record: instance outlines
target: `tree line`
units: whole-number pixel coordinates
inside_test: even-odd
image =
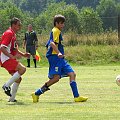
[[[50,32],[50,31],[53,26],[53,18],[55,14],[63,14],[66,18],[66,22],[64,32],[74,32],[78,34],[99,33],[109,30],[117,30],[118,16],[120,13],[120,0],[88,0],[77,0],[74,1],[72,0],[26,0],[0,0],[0,34],[9,27],[9,20],[13,17],[17,17],[21,19],[23,26],[23,28],[21,32],[25,32],[28,24],[32,24],[35,30],[40,34],[42,34]]]

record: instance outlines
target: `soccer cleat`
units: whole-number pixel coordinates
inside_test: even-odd
[[[74,98],[74,101],[77,102],[83,102],[87,101],[88,97],[79,96],[79,97]]]
[[[11,96],[11,92],[10,94],[11,88],[10,87],[6,87],[4,84],[2,88],[3,89],[6,95]]]
[[[37,95],[34,94],[36,93],[32,93],[31,95],[34,103],[37,103],[39,100],[39,96]]]

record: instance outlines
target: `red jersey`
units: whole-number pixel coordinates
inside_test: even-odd
[[[16,35],[14,31],[10,28],[4,32],[1,39],[1,47],[4,46],[6,47],[6,49],[10,54],[15,55],[16,53]],[[1,53],[1,61],[3,64],[6,60],[11,59],[7,56],[2,52]]]

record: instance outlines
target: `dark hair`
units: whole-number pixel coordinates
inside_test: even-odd
[[[12,17],[10,24],[11,22],[11,27],[14,23],[16,25],[18,21],[19,21],[21,20],[15,17],[13,19]]]
[[[54,18],[54,26],[56,26],[56,22],[58,23],[62,22],[60,23],[63,23],[65,22],[65,17],[63,15],[57,14],[59,15],[55,15]]]

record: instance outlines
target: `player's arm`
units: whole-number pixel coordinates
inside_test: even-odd
[[[21,54],[18,53],[15,55],[14,56],[7,51],[8,48],[6,48],[8,47],[2,44],[1,45],[0,49],[2,53],[9,57],[11,59],[20,59],[21,58]],[[18,50],[17,49],[17,51],[18,51]]]
[[[37,50],[38,46],[38,41],[35,41],[35,47]]]
[[[26,34],[25,32],[25,37],[23,41],[23,49],[25,49],[26,43]]]
[[[0,50],[2,50],[0,51],[4,53],[2,54],[4,54],[10,58],[13,59],[15,59],[15,57],[6,50],[7,48],[8,47],[2,44],[1,45]]]
[[[35,35],[35,46],[37,50],[38,47],[38,39],[36,33],[35,33],[34,37]]]
[[[65,56],[63,55],[62,54],[58,49],[55,43],[53,42],[51,42],[50,45],[57,54],[59,58],[63,58]]]
[[[25,49],[26,44],[26,40],[24,40],[23,43],[23,49]]]
[[[51,35],[53,36],[53,40],[50,42],[50,45],[57,54],[59,58],[63,58],[65,56],[63,55],[62,54],[59,50],[57,46],[59,43],[59,38],[60,32],[57,30],[53,30],[52,34]]]
[[[29,57],[30,55],[30,53],[23,53],[22,51],[18,50],[17,49],[17,53],[22,56],[25,57]]]
[[[4,34],[4,38],[1,42],[0,48],[1,52],[7,56],[12,59],[15,59],[15,57],[11,54],[8,52],[8,45],[10,44],[13,34],[10,32],[8,32]]]

